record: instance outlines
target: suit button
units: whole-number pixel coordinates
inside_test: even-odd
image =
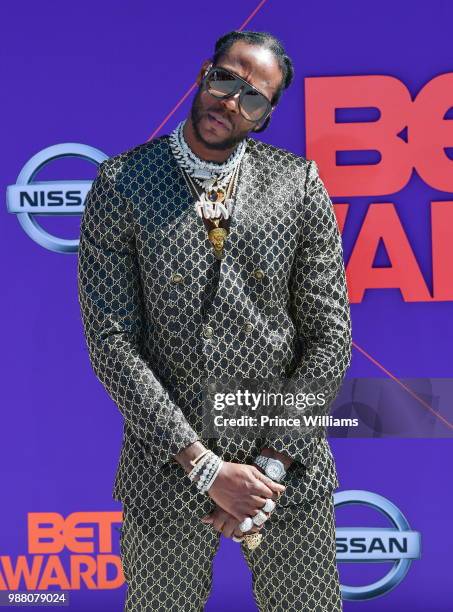
[[[248,333],[250,333],[253,329],[253,324],[249,322],[246,322],[243,327],[244,331]]]
[[[213,329],[211,326],[205,326],[203,329],[203,334],[205,338],[211,338],[213,335],[214,330]]]
[[[171,278],[171,281],[174,283],[179,283],[183,282],[183,277],[182,275],[178,273],[174,273]]]
[[[255,269],[253,273],[254,277],[259,280],[263,278],[265,274],[264,273],[262,269]]]

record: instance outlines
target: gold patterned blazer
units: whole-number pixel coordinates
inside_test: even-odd
[[[252,463],[263,446],[270,446],[295,458],[285,479],[286,489],[278,504],[295,504],[332,490],[339,485],[334,461],[326,435],[299,435],[293,431],[269,439],[237,435],[202,438],[202,398],[206,378],[227,377],[303,379],[307,377],[326,376],[333,382],[325,413],[339,388],[351,358],[351,326],[340,234],[331,202],[314,161],[250,138],[239,172],[236,198],[222,260],[216,259],[202,219],[196,214],[193,198],[169,146],[167,134],[103,161],[85,201],[78,255],[78,293],[84,331],[93,370],[124,417],[124,436],[113,489],[113,498],[160,512],[183,510],[201,515],[215,506],[211,499],[200,493],[171,456],[198,439],[228,461]]]

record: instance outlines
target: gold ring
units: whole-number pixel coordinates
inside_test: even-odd
[[[243,540],[248,549],[252,551],[253,550],[257,548],[260,544],[262,540],[263,536],[263,534],[256,532],[255,533],[244,535]]]

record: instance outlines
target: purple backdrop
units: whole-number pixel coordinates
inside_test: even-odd
[[[91,145],[111,156],[146,140],[190,87],[203,60],[208,57],[218,36],[240,26],[258,5],[257,0],[232,0],[225,4],[204,1],[152,3],[142,0],[127,3],[116,0],[69,3],[45,0],[35,4],[19,0],[1,3],[4,137],[1,190],[15,183],[22,166],[37,152],[56,143],[75,142]],[[8,558],[13,567],[24,554],[29,564],[27,513],[52,512],[65,516],[75,512],[107,512],[122,509],[110,496],[121,443],[122,417],[91,371],[82,331],[76,288],[76,256],[48,251],[31,240],[5,205],[2,209],[3,298],[1,304],[3,327],[3,402],[0,450],[2,499],[0,529],[0,591]],[[413,97],[435,76],[453,71],[451,60],[452,2],[435,0],[429,4],[416,0],[371,2],[322,0],[317,2],[267,0],[252,17],[248,29],[268,30],[282,39],[296,66],[296,79],[261,139],[303,155],[305,151],[304,81],[307,77],[374,74],[391,75],[403,82]],[[413,562],[405,579],[387,595],[367,601],[345,601],[344,609],[371,612],[445,610],[453,609],[451,508],[453,500],[450,469],[453,453],[450,440],[337,440],[332,441],[342,490],[361,489],[381,494],[398,506],[422,540],[422,558]],[[354,342],[396,377],[452,377],[451,349],[453,336],[451,301],[404,303],[398,289],[369,289],[361,303],[352,305]],[[346,261],[350,255],[369,202],[395,202],[421,269],[430,287],[429,201],[453,199],[451,193],[434,190],[414,172],[408,185],[395,195],[369,198],[331,198],[351,205],[343,236]],[[251,577],[236,544],[224,538],[215,563],[214,584],[207,611],[256,611],[251,592]],[[121,610],[125,586],[119,588],[70,590],[71,610]],[[39,175],[39,180],[93,179],[95,166],[69,157],[50,164]],[[390,565],[339,564],[341,579],[346,584],[364,584],[385,574]],[[386,520],[358,508],[337,509],[337,525],[387,526]],[[77,238],[80,216],[61,218],[42,217],[39,222],[49,231],[64,238]],[[375,362],[355,348],[348,377],[386,376]],[[166,134],[188,112],[190,96],[161,130]],[[113,554],[118,554],[118,541],[114,536]]]

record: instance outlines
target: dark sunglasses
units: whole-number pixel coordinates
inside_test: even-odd
[[[245,119],[252,122],[257,122],[265,118],[273,108],[271,102],[260,92],[245,80],[235,74],[224,68],[213,66],[206,72],[202,83],[204,88],[209,94],[218,99],[225,99],[235,95],[240,91],[240,94],[238,103],[240,112]]]

